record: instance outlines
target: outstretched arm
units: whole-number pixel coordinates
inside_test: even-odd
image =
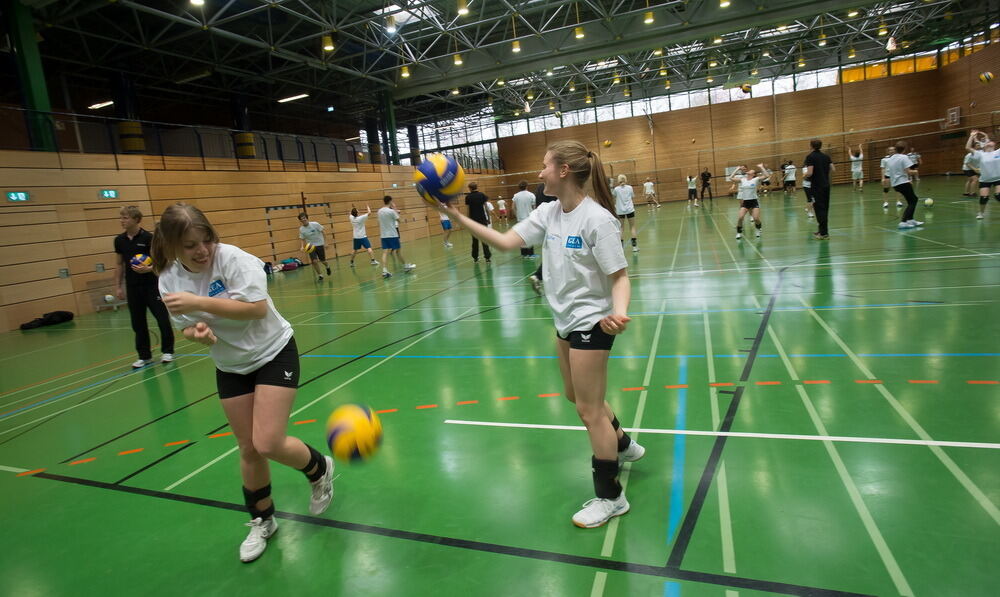
[[[438,203],[435,208],[459,223],[480,240],[499,250],[507,251],[524,246],[524,241],[512,228],[502,233],[473,220],[465,215],[454,206]]]

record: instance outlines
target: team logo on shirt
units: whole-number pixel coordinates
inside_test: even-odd
[[[582,237],[578,236],[568,236],[566,242],[565,247],[572,249],[579,249],[583,247]]]
[[[221,280],[216,280],[211,283],[209,287],[208,292],[209,297],[213,297],[225,291],[226,287]]]

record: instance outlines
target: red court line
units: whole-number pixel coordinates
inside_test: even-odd
[[[803,380],[802,384],[829,384],[832,383],[828,380]]]
[[[466,400],[468,401],[462,401],[456,403],[459,405],[474,404],[478,404],[478,400]]]
[[[126,455],[140,452],[144,450],[144,448],[140,448],[136,449],[119,452],[118,455]]]
[[[312,423],[316,422],[316,419],[308,419],[310,420],[305,420],[294,422],[293,425],[298,425]]]
[[[992,385],[1000,384],[1000,381],[992,380],[968,380],[967,383],[969,384]]]
[[[622,388],[622,391],[635,391],[644,390],[647,388],[643,387],[630,387],[628,388]]]
[[[41,469],[37,469],[20,473],[16,475],[16,476],[20,477],[33,475],[39,473],[40,473],[46,470],[45,468],[39,468]]]
[[[172,446],[185,444],[190,442],[190,440],[179,440],[181,441],[177,441],[164,444],[164,447],[170,447]]]
[[[754,383],[757,385],[781,385],[781,381],[759,381]]]
[[[394,408],[395,409],[385,409],[376,411],[377,414],[381,414],[388,413],[396,412],[399,410]]]
[[[688,388],[688,384],[675,384],[673,385],[669,385],[663,386],[668,389]]]
[[[498,398],[498,400],[503,401],[516,400],[520,398],[517,396],[511,396],[509,397],[504,397]]]
[[[79,460],[69,463],[69,466],[73,466],[79,464],[87,463],[96,460],[96,457],[92,457],[88,458]]]
[[[545,394],[539,394],[538,397],[555,397],[560,396],[560,393],[549,393]]]
[[[939,382],[936,380],[908,380],[909,383],[914,384],[936,384]]]
[[[439,406],[436,404],[430,404],[428,405],[422,405],[414,407],[417,409],[423,409],[436,408]]]
[[[876,379],[874,380],[855,380],[855,383],[864,384],[880,384],[884,383],[880,380]]]
[[[709,383],[708,385],[711,387],[727,387],[734,386],[734,383],[728,382],[719,382],[715,383]]]
[[[210,438],[217,438],[232,435],[232,432],[222,432],[224,433],[219,433],[208,436]]]

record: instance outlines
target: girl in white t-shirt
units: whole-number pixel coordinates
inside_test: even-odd
[[[850,150],[850,156],[852,179],[854,188],[859,191],[863,191],[864,176],[863,171],[863,165],[864,155],[863,153],[862,144],[859,144],[857,154]]]
[[[576,141],[563,141],[549,145],[539,177],[544,182],[546,194],[554,196],[559,200],[540,204],[527,218],[503,233],[490,229],[443,204],[437,207],[461,222],[474,236],[500,250],[508,251],[519,247],[542,244],[545,267],[545,295],[552,311],[556,329],[557,353],[567,399],[575,404],[577,412],[587,429],[593,454],[592,471],[596,496],[572,517],[575,525],[586,528],[601,526],[613,517],[626,513],[630,508],[618,480],[620,462],[630,462],[642,458],[645,449],[625,434],[605,398],[609,355],[615,336],[625,331],[630,318],[626,315],[631,291],[624,252],[619,240],[620,228],[600,158]],[[592,186],[596,200],[587,195],[585,185]]]
[[[371,265],[378,265],[379,261],[375,259],[371,244],[366,231],[366,222],[372,212],[370,206],[366,205],[367,213],[360,215],[356,208],[352,207],[349,217],[350,222],[352,226],[353,248],[350,258],[350,266],[354,267],[355,256],[358,251],[363,249],[368,251]]]
[[[498,196],[497,201],[497,209],[499,217],[505,228],[509,226],[508,220],[508,216],[507,205],[506,200]]]
[[[743,220],[749,212],[756,229],[756,237],[761,237],[762,222],[760,218],[760,210],[758,196],[758,185],[764,180],[768,179],[772,174],[763,164],[757,164],[761,171],[749,170],[742,176],[738,171],[731,176],[731,181],[738,185],[738,198],[741,202],[740,209],[738,214],[736,239],[741,239],[743,230]]]
[[[657,208],[662,207],[656,196],[655,184],[648,176],[644,182],[644,193],[647,205],[654,204]]]
[[[615,201],[615,212],[618,218],[626,223],[628,228],[628,232],[631,239],[632,250],[634,253],[639,251],[637,244],[636,234],[634,220],[635,215],[633,199],[634,195],[632,187],[627,184],[627,177],[623,174],[619,174],[617,178],[617,184],[612,191]]]
[[[245,506],[251,515],[250,532],[239,548],[241,561],[248,562],[258,558],[277,529],[271,492],[270,459],[304,472],[312,487],[309,511],[316,516],[326,510],[332,499],[333,461],[299,439],[286,435],[289,415],[295,397],[299,374],[299,360],[291,325],[277,312],[268,294],[262,260],[234,246],[220,243],[218,235],[203,213],[194,206],[178,203],[167,208],[158,222],[152,245],[153,268],[159,276],[159,289],[172,320],[188,340],[207,345],[216,367],[216,379],[221,405],[238,443]]]
[[[1000,151],[994,141],[990,140],[986,134],[977,130],[972,130],[965,149],[973,153],[973,160],[979,168],[979,210],[976,219],[984,219],[990,193],[992,191],[995,199],[1000,202]]]

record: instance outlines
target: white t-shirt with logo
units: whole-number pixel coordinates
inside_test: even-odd
[[[990,182],[988,183],[1000,182],[1000,149],[992,151],[975,150],[975,160],[980,170],[979,178],[981,182]]]
[[[759,199],[757,191],[758,184],[762,177],[749,178],[745,177],[739,181],[739,188],[737,198],[742,201],[758,200]]]
[[[367,238],[366,225],[366,220],[370,217],[368,213],[362,215],[356,216],[351,215],[349,216],[352,227],[352,239],[360,239]]]
[[[324,246],[325,242],[323,233],[324,227],[316,221],[309,221],[307,225],[299,227],[299,238],[315,246]]]
[[[399,238],[398,228],[399,214],[395,210],[388,206],[384,206],[378,210],[377,214],[380,232],[380,238]]]
[[[655,188],[654,183],[650,181],[646,181],[644,184],[644,195],[651,195],[655,194]],[[688,188],[694,188],[693,186]]]
[[[174,292],[190,292],[199,296],[233,299],[251,303],[266,299],[267,309],[264,319],[240,320],[224,318],[209,313],[197,312],[170,316],[175,327],[181,330],[203,321],[211,328],[218,341],[208,349],[217,369],[234,374],[248,374],[268,363],[285,347],[293,333],[292,327],[276,310],[267,292],[267,279],[260,259],[234,246],[220,243],[216,247],[209,269],[199,273],[189,272],[178,260],[171,263],[159,276],[159,290],[162,296]]]
[[[805,177],[806,172],[807,174],[808,167],[803,165],[802,170],[803,176],[802,187],[805,188],[811,188],[811,183],[810,179]]]
[[[530,212],[534,209],[536,197],[532,192],[525,190],[515,193],[512,199],[516,212],[516,215],[519,222],[526,220],[529,216]]]
[[[545,266],[545,295],[552,311],[557,332],[564,338],[571,332],[590,330],[604,317],[613,313],[610,275],[628,266],[620,238],[621,225],[613,215],[590,197],[586,197],[572,212],[564,213],[560,201],[544,203],[531,213],[528,219],[517,223],[512,229],[524,240],[525,247],[542,244],[542,253]]]
[[[907,171],[907,168],[913,167],[913,163],[909,156],[904,154],[895,154],[886,158],[886,167],[885,174],[889,177],[891,186],[894,187],[911,181],[911,177]]]
[[[850,157],[852,173],[863,173],[863,154],[857,156],[851,155]]]
[[[617,215],[623,216],[634,212],[634,207],[633,200],[634,194],[631,186],[627,184],[615,186],[612,192],[615,198],[615,206]]]
[[[796,179],[796,167],[793,165],[788,165],[784,167],[784,181],[789,181],[794,182]]]

